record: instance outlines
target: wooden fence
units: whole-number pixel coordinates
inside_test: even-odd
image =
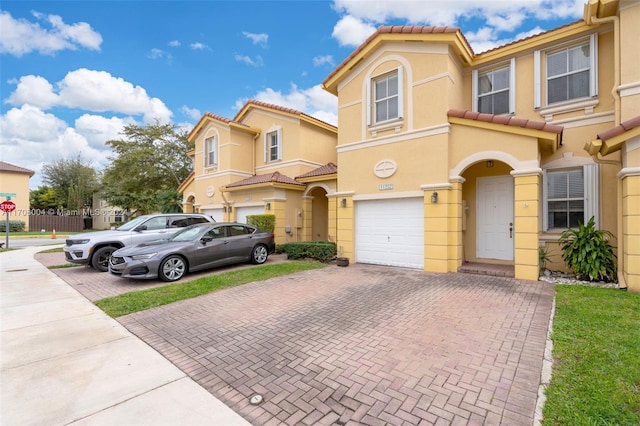
[[[44,215],[29,215],[29,231],[36,231],[43,230],[50,232],[55,229],[58,232],[80,232],[86,229],[92,229],[92,219],[85,220],[81,215],[67,215],[63,216],[42,214]]]

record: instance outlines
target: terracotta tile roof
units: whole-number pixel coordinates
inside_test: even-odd
[[[226,185],[227,188],[243,186],[265,183],[278,183],[289,184],[303,186],[305,185],[291,178],[276,171],[276,172],[268,174],[259,175],[255,175],[245,179],[235,182]]]
[[[27,174],[31,177],[36,173],[34,171],[21,167],[11,164],[6,162],[0,161],[0,171],[11,172]]]
[[[640,126],[640,115],[630,119],[623,122],[619,125],[598,134],[597,133],[597,138],[604,141],[620,135],[628,131]]]
[[[438,26],[381,26],[371,35],[357,48],[339,65],[324,79],[323,83],[325,83],[333,77],[337,73],[352,59],[365,49],[368,44],[381,34],[434,34],[455,33],[459,32],[461,36],[467,43],[471,52],[473,52],[469,44],[459,28],[458,27]]]
[[[328,175],[337,173],[337,166],[331,162],[308,172],[296,177],[296,179],[303,178],[319,176]]]
[[[253,99],[249,99],[245,104],[239,111],[232,121],[239,122],[240,116],[245,111],[248,106],[253,105],[274,110],[290,114],[306,117],[315,120],[333,128],[337,128],[333,125],[310,115],[295,109],[281,106],[260,101]]]
[[[564,129],[562,126],[554,125],[543,122],[536,121],[508,116],[488,114],[468,111],[451,109],[447,113],[447,117],[453,117],[474,120],[484,122],[504,125],[544,131],[558,134],[562,134]]]
[[[233,122],[230,119],[219,115],[208,112],[206,112],[205,111],[204,116],[229,124],[227,123]]]
[[[483,55],[490,52],[501,49],[505,47],[514,45],[522,43],[524,41],[529,40],[540,37],[546,34],[558,31],[559,30],[576,24],[584,21],[584,19],[579,19],[579,20],[559,26],[549,30],[545,31],[520,39],[515,40],[509,43],[504,44],[490,49],[479,53],[478,55],[482,54]]]

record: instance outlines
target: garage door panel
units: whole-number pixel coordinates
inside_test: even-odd
[[[246,223],[246,217],[250,215],[255,215],[264,214],[264,206],[252,206],[248,207],[236,207],[236,214],[237,222],[242,223]]]
[[[356,203],[356,262],[416,268],[422,269],[424,265],[424,234],[423,199],[404,199],[360,201]]]

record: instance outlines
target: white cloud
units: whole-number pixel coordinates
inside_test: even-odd
[[[471,18],[481,22],[481,28],[474,32],[463,31],[476,53],[481,52],[516,40],[514,32],[531,32],[519,30],[527,20],[537,19],[548,20],[573,18],[578,19],[582,17],[583,7],[585,0],[525,0],[510,1],[502,0],[458,0],[454,1],[430,0],[389,1],[373,0],[334,0],[333,8],[343,16],[334,28],[333,36],[341,46],[359,46],[377,26],[390,23],[444,26],[461,26],[462,20]]]
[[[167,62],[171,62],[173,58],[171,54],[167,52],[157,48],[152,48],[147,57],[152,60],[161,59],[165,58]]]
[[[259,101],[294,109],[334,125],[337,125],[337,98],[323,89],[320,84],[307,89],[299,89],[295,84],[291,84],[289,93],[285,93],[269,88],[263,90],[257,93],[253,98]],[[235,108],[239,110],[245,104],[248,99],[238,99],[235,104]]]
[[[260,67],[264,65],[264,61],[260,55],[257,55],[254,60],[251,57],[244,55],[235,54],[234,56],[236,61],[241,62],[254,67]]]
[[[177,40],[173,40],[168,43],[168,46],[173,47],[177,47],[181,46],[181,43]]]
[[[65,24],[60,16],[54,15],[49,15],[33,12],[33,16],[50,28],[42,28],[38,22],[31,22],[25,19],[14,19],[10,13],[0,11],[0,53],[6,53],[19,57],[32,52],[50,55],[62,50],[75,50],[82,48],[99,51],[103,36],[93,30],[89,24],[82,22],[69,25]]]
[[[252,33],[244,31],[242,33],[244,36],[252,41],[254,45],[258,44],[264,47],[267,45],[268,41],[268,34],[264,33]]]
[[[333,56],[331,55],[324,55],[320,56],[317,56],[313,58],[313,65],[317,67],[321,66],[326,64],[331,66],[335,66],[335,62]]]
[[[36,76],[27,76],[21,77],[16,89],[5,102],[15,106],[26,104],[34,105],[44,109],[60,106],[98,112],[110,112],[135,115],[142,115],[144,123],[150,123],[157,119],[163,122],[169,122],[172,115],[171,111],[158,98],[150,98],[143,88],[132,84],[103,71],[95,71],[82,68],[70,72],[59,82],[54,86],[43,78]]]
[[[205,44],[199,42],[195,42],[190,44],[190,48],[193,50],[210,50],[208,46]]]
[[[3,136],[0,141],[4,161],[35,171],[36,173],[30,180],[30,188],[36,188],[42,184],[42,176],[40,172],[42,166],[62,158],[71,158],[80,153],[98,169],[102,168],[106,163],[106,158],[112,151],[103,143],[107,140],[119,137],[119,133],[127,120],[116,118],[110,119],[98,116],[84,115],[77,120],[75,129],[70,127],[61,119],[34,106],[26,104],[18,108],[13,108],[0,117],[0,132]]]
[[[334,27],[332,35],[338,42],[342,46],[349,46],[354,47],[358,46],[367,39],[370,35],[376,31],[376,27],[350,15],[347,15],[340,19]]]
[[[202,114],[200,110],[195,108],[190,108],[185,105],[180,108],[180,110],[184,115],[190,119],[197,121],[201,118]]]

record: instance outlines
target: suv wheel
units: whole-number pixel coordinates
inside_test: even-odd
[[[111,254],[117,249],[111,246],[106,246],[98,249],[94,253],[91,260],[91,266],[95,269],[101,272],[105,272],[108,271],[108,264]]]

